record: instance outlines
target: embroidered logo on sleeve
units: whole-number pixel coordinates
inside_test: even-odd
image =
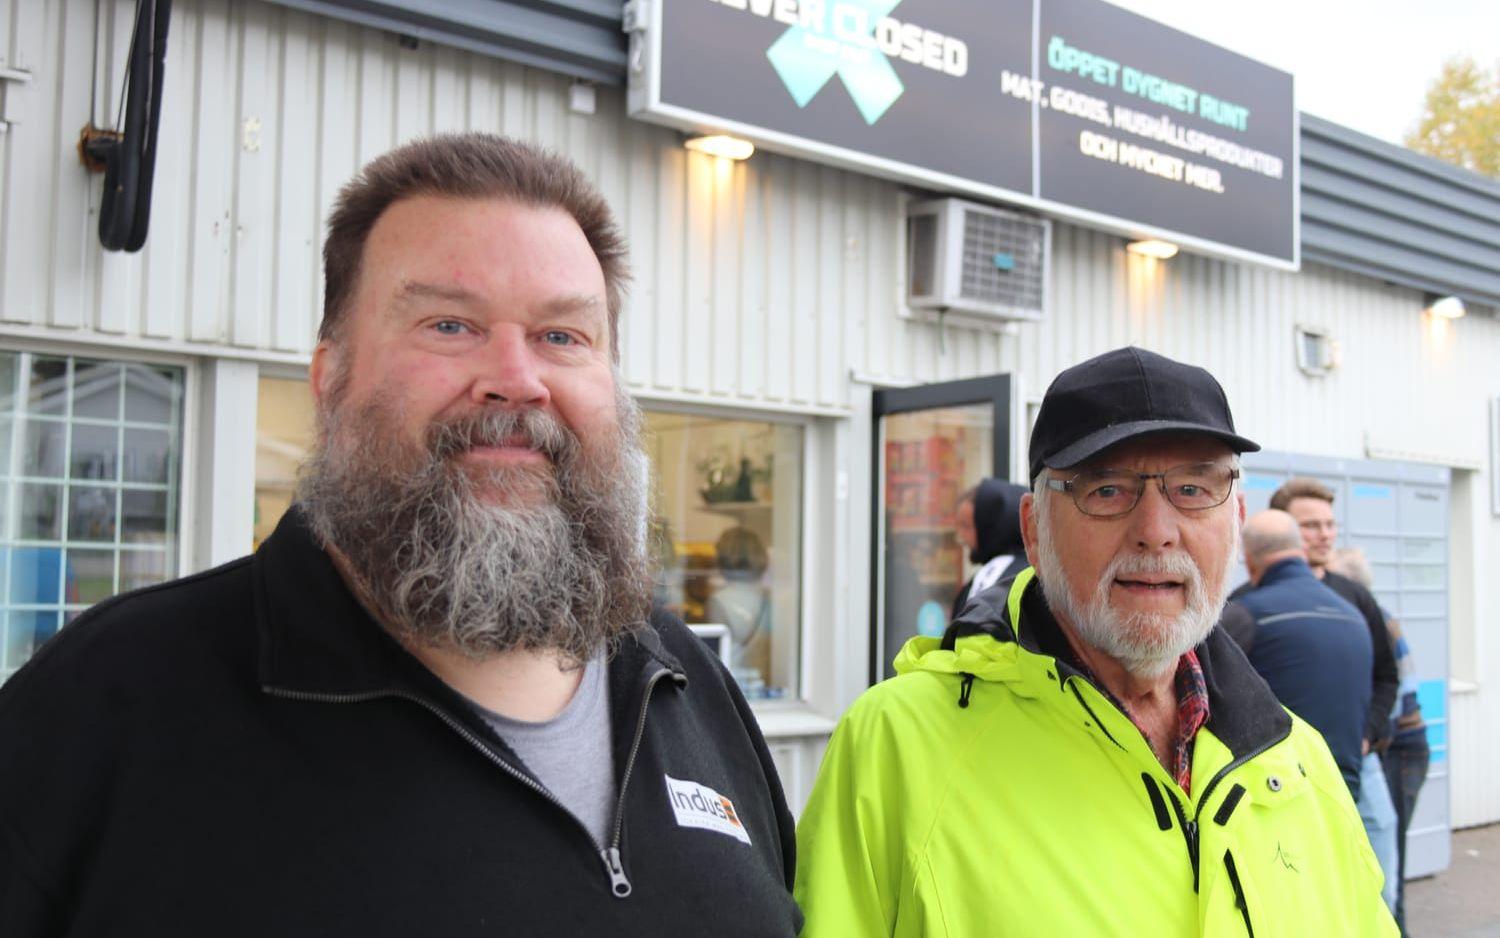
[[[751,840],[730,799],[710,788],[694,781],[677,779],[664,775],[669,799],[677,822],[680,826],[704,829],[728,835],[748,845]]]

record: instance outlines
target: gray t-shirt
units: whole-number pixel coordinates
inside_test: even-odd
[[[611,733],[611,716],[608,704],[607,660],[602,652],[589,660],[573,698],[556,718],[538,723],[512,719],[474,704],[475,709],[519,757],[540,782],[584,825],[601,846],[607,846],[616,798],[616,788]]]

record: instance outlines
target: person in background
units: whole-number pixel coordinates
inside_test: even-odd
[[[1271,508],[1252,517],[1245,524],[1242,536],[1244,558],[1254,588],[1230,603],[1221,621],[1282,704],[1316,728],[1326,740],[1354,800],[1359,797],[1364,721],[1370,695],[1371,643],[1360,612],[1315,578],[1307,562],[1297,522],[1288,514]],[[1236,608],[1244,610],[1245,628],[1235,628]]]
[[[1418,794],[1426,779],[1430,758],[1430,749],[1418,696],[1419,683],[1412,651],[1398,621],[1387,613],[1386,620],[1394,648],[1400,682],[1397,702],[1393,709],[1389,742],[1378,749],[1396,816],[1397,865],[1395,917],[1404,934],[1404,888],[1407,848],[1407,835]],[[1353,580],[1368,589],[1373,589],[1373,574],[1363,549],[1345,548],[1336,551],[1329,565],[1332,571]]]
[[[732,639],[731,668],[743,686],[756,687],[769,679],[771,616],[770,595],[762,580],[769,563],[768,552],[759,536],[747,527],[735,526],[724,531],[716,541],[715,552],[719,573],[724,582],[706,601],[705,620],[728,626]]]
[[[956,533],[959,541],[968,549],[970,562],[980,567],[956,595],[949,620],[958,618],[970,596],[1017,573],[1027,565],[1020,521],[1020,500],[1028,490],[1023,486],[994,478],[988,478],[961,494],[955,513]]]
[[[1310,566],[1323,583],[1355,606],[1365,618],[1373,650],[1371,697],[1365,725],[1365,754],[1362,762],[1358,806],[1385,877],[1385,897],[1390,908],[1395,909],[1398,856],[1396,841],[1396,813],[1376,750],[1388,739],[1391,711],[1396,702],[1399,679],[1385,615],[1369,590],[1354,581],[1327,569],[1336,545],[1338,528],[1333,509],[1334,490],[1314,478],[1299,477],[1288,480],[1272,494],[1269,507],[1289,512],[1298,522]]]

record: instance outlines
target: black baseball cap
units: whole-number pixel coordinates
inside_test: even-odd
[[[1150,434],[1169,432],[1198,433],[1221,440],[1237,453],[1259,451],[1260,445],[1236,433],[1229,404],[1221,386],[1210,372],[1134,346],[1111,351],[1064,370],[1050,385],[1042,402],[1030,440],[1030,478],[1033,482],[1044,468],[1063,468],[1076,465],[1121,442]]]

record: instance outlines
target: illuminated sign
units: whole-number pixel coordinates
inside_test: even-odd
[[[924,186],[1016,204],[1134,237],[1162,238],[1200,251],[1294,270],[1299,261],[1297,128],[1292,76],[1097,0],[632,0],[626,15],[631,38],[630,108],[635,116],[692,131],[730,131],[771,149]]]

